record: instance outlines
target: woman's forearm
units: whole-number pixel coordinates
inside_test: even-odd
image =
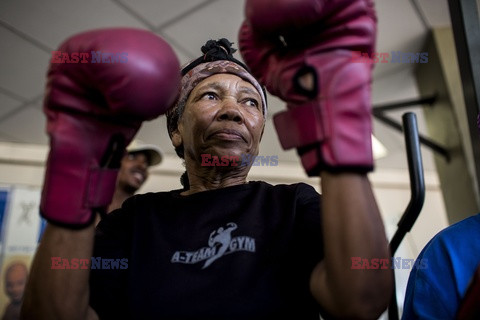
[[[88,263],[87,268],[65,268],[73,261],[81,261],[86,259],[90,261],[93,249],[94,235],[94,225],[81,230],[73,230],[49,224],[46,228],[32,264],[31,271],[25,292],[22,313],[22,319],[95,319],[96,315],[89,306],[89,280],[90,264]]]
[[[369,182],[366,175],[350,173],[342,173],[336,174],[322,173],[322,221],[325,256],[323,261],[317,267],[313,273],[311,282],[313,294],[328,311],[347,317],[372,318],[378,317],[387,307],[391,296],[393,280],[393,274],[391,268],[365,269],[352,268],[352,258],[360,257],[364,259],[390,259],[390,254],[382,220]]]

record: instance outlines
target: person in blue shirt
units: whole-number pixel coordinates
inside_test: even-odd
[[[426,262],[426,268],[413,268],[410,274],[407,287],[402,319],[454,319],[456,315],[474,274],[480,263],[480,213],[450,226],[438,233],[423,249],[418,258]]]

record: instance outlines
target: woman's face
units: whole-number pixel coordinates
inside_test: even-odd
[[[262,112],[261,97],[253,85],[237,76],[230,74],[217,74],[202,80],[192,91],[186,103],[185,110],[179,121],[178,128],[173,134],[172,141],[176,148],[183,144],[185,152],[185,159],[201,161],[201,154],[209,154],[213,156],[232,156],[241,158],[245,154],[258,156],[258,150],[264,127],[264,117]]]

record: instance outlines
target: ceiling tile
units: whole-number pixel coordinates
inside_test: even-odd
[[[0,86],[13,93],[28,100],[42,92],[44,88],[45,76],[49,59],[49,54],[41,50],[10,32],[10,31],[0,27],[0,33],[2,57],[0,60]]]
[[[17,107],[22,105],[24,103],[22,102],[0,93],[0,124],[1,122],[1,118],[5,115],[9,113]]]
[[[57,47],[60,43],[68,37],[81,31],[104,27],[125,26],[145,28],[143,24],[130,15],[117,5],[110,1],[89,0],[79,1],[47,0],[38,1],[34,0],[2,0],[0,3],[0,19],[8,23],[23,32],[43,43],[53,49]]]
[[[160,1],[156,0],[118,0],[125,4],[135,12],[141,15],[153,25],[158,28],[160,26],[171,22],[173,18],[181,17],[206,1],[192,0],[164,0]]]
[[[222,0],[206,6],[189,16],[188,21],[182,20],[162,30],[163,33],[176,40],[182,47],[187,49],[194,57],[198,57],[201,53],[200,48],[207,40],[212,39],[226,38],[235,43],[234,47],[238,47],[237,33],[243,19],[243,10],[244,2],[236,0]],[[237,53],[237,57],[241,56]]]
[[[32,107],[26,107],[8,118],[8,121],[0,122],[0,135],[5,135],[13,138],[14,142],[21,142],[35,144],[48,144],[48,138],[45,132],[45,125],[46,123],[44,114],[37,108]]]
[[[378,20],[377,31],[377,39],[376,52],[388,53],[390,58],[388,63],[379,63],[375,65],[374,72],[374,76],[383,76],[390,73],[395,73],[402,69],[409,69],[415,66],[412,64],[391,63],[391,59],[392,51],[416,53],[422,51],[428,31],[423,24],[416,11],[409,0],[383,0],[375,2]]]
[[[185,52],[183,49],[178,47],[175,41],[173,41],[166,36],[162,34],[159,34],[162,38],[168,42],[176,54],[181,66],[187,62],[191,61],[194,57],[190,55],[190,53],[189,52]]]
[[[43,93],[37,96],[32,99],[29,106],[37,109],[41,111],[42,111],[43,105],[43,101],[44,95]]]
[[[423,24],[417,13],[409,0],[384,0],[380,1],[376,1],[375,4],[377,10],[378,22],[377,51],[383,52],[398,51],[408,51],[413,49],[417,49],[418,42],[418,38],[426,35],[428,31]]]

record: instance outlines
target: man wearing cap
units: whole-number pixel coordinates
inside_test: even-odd
[[[108,208],[107,213],[121,207],[122,203],[128,198],[134,195],[135,192],[140,189],[147,179],[149,175],[149,167],[159,164],[162,160],[162,152],[158,146],[146,144],[138,140],[134,140],[127,148],[127,152],[122,160],[112,201]]]

